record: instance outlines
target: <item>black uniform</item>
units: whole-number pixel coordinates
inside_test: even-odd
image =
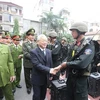
[[[1,88],[0,89],[0,100],[4,99],[3,98],[3,92]]]
[[[96,41],[94,41],[95,49],[95,56],[94,56],[91,66],[92,64],[92,68],[91,72],[98,72],[96,71],[100,72],[100,67],[97,66],[98,63],[100,63],[100,44]]]
[[[68,57],[70,52],[70,45],[68,44],[66,45],[62,45],[61,53],[62,57],[61,58],[62,62],[66,60],[67,60]]]
[[[85,40],[84,39],[79,43],[81,44],[77,46],[77,44],[75,44],[74,43],[73,48],[71,52],[72,56],[74,56],[78,54],[81,50],[81,53],[73,59],[71,61],[67,62],[68,73],[67,86],[67,90],[66,97],[67,95],[67,100],[88,100],[88,77],[90,74],[90,68],[89,64],[90,64],[94,56],[95,48],[94,50],[94,45],[92,41],[84,48],[86,49],[83,49],[84,45],[83,45]],[[74,54],[75,52],[75,55]]]
[[[62,53],[61,55],[62,51],[61,50],[62,46],[60,42],[59,41],[55,41],[55,44],[54,45],[50,44],[50,46],[48,43],[47,48],[51,50],[52,50],[52,54],[53,66],[54,67],[59,66],[57,65],[61,64],[62,60]],[[58,79],[59,78],[59,74],[61,73],[57,73],[54,77],[54,79]]]

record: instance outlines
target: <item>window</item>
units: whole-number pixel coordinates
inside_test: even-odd
[[[2,7],[0,7],[0,11],[2,11]]]
[[[18,9],[15,9],[16,13],[18,12]]]
[[[19,10],[19,14],[22,15],[22,10]]]
[[[0,15],[0,21],[2,21],[2,15]]]
[[[9,11],[9,7],[7,7],[7,11]]]
[[[3,17],[4,21],[5,22],[11,22],[11,15],[9,14],[4,14],[4,19]]]
[[[3,5],[3,10],[6,11],[7,11],[7,5]]]

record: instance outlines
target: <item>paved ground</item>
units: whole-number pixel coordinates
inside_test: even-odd
[[[22,68],[22,70],[21,80],[20,85],[23,87],[21,89],[17,88],[16,89],[15,96],[14,94],[15,100],[32,100],[32,91],[31,94],[27,94],[26,87],[25,86],[24,73]]]
[[[21,89],[17,88],[16,87],[16,91],[14,95],[15,99],[16,100],[32,100],[32,96],[33,92],[30,93],[32,94],[27,94],[25,84],[24,77],[24,73],[22,68],[21,79],[20,85],[23,87]],[[5,100],[4,98],[3,100]],[[46,98],[45,100],[47,100]]]
[[[24,73],[22,68],[21,79],[20,85],[23,87],[20,89],[16,88],[16,91],[14,95],[15,99],[16,100],[32,100],[32,96],[33,92],[30,93],[32,94],[27,94],[25,84],[24,77]],[[100,100],[100,97],[94,98],[93,99],[90,95],[88,100]],[[47,99],[47,97],[50,98],[49,92],[47,92],[47,96],[45,100],[49,100],[51,99]],[[4,98],[3,100],[5,100]]]

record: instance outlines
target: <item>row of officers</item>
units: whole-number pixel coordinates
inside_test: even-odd
[[[98,39],[98,41],[93,42],[93,41],[89,39],[85,39],[85,34],[88,30],[87,26],[85,23],[81,22],[77,22],[72,25],[70,29],[71,32],[73,37],[76,41],[70,45],[67,42],[66,38],[61,38],[63,39],[59,42],[57,39],[57,33],[53,31],[49,33],[49,37],[48,38],[44,35],[43,34],[38,36],[36,43],[34,40],[34,36],[35,30],[31,29],[26,32],[26,37],[21,47],[20,42],[20,36],[16,35],[12,35],[12,43],[10,44],[8,37],[4,36],[1,30],[0,35],[0,53],[1,57],[0,64],[0,93],[1,98],[2,98],[4,94],[6,100],[14,100],[13,92],[14,93],[16,89],[16,87],[21,88],[20,82],[20,78],[22,66],[22,57],[23,59],[24,73],[27,92],[29,94],[31,93],[32,87],[33,89],[33,96],[32,100],[44,100],[46,95],[46,90],[48,86],[49,88],[49,81],[47,80],[52,80],[59,79],[59,77],[63,76],[66,71],[67,83],[67,89],[66,94],[67,100],[88,100],[88,76],[90,75],[91,69],[94,71],[96,67],[93,66],[100,66],[99,61],[99,57],[100,58],[99,54],[100,48],[99,50],[100,39]],[[94,59],[98,59],[97,61],[96,64]],[[15,78],[16,75],[16,80]]]
[[[14,100],[13,93],[15,93],[16,89],[16,87],[18,88],[22,88],[22,86],[20,85],[22,65],[22,57],[23,59],[24,73],[26,88],[28,94],[30,94],[32,89],[31,76],[31,74],[33,66],[32,61],[31,63],[30,52],[31,50],[37,47],[37,45],[34,39],[35,39],[35,31],[32,27],[32,29],[30,29],[26,32],[24,41],[23,42],[21,46],[21,39],[20,35],[15,35],[17,34],[10,36],[6,31],[5,33],[0,30],[0,44],[2,48],[0,52],[1,54],[1,61],[2,63],[0,69],[0,100],[2,100],[5,95],[5,97],[6,100]],[[52,49],[55,55],[55,53],[57,54],[56,58],[54,57],[54,61],[55,63],[55,59],[58,64],[56,65],[59,65],[61,61],[62,62],[65,57],[67,57],[69,45],[67,47],[67,41],[65,37],[62,38],[61,42],[58,42],[57,39],[57,33],[53,31],[49,33],[48,44],[47,48]],[[6,66],[4,65],[5,63],[6,65]],[[62,51],[59,50],[61,49]],[[55,64],[54,66],[56,66]]]

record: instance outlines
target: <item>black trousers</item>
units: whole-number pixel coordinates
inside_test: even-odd
[[[3,98],[3,92],[1,88],[0,89],[0,99]]]
[[[33,99],[31,100],[45,100],[46,93],[47,87],[46,83],[45,85],[37,86],[39,85],[33,85]]]
[[[67,84],[67,90],[66,97],[67,95],[66,99],[67,98],[66,100],[88,100],[88,77],[84,76],[80,76],[80,77],[72,75],[73,76],[69,75],[68,77]]]
[[[25,80],[26,88],[30,88],[31,89],[32,88],[31,79],[31,74],[32,68],[25,68],[24,66],[24,74]]]

